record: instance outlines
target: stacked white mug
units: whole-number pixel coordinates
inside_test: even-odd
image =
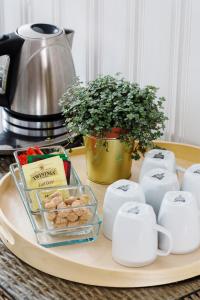
[[[124,179],[116,181],[107,188],[104,200],[103,211],[103,232],[106,237],[111,240],[112,240],[112,233],[114,221],[116,215],[120,207],[125,203],[131,201],[135,201],[144,203],[145,201],[145,197],[143,192],[141,188],[138,183]]]
[[[183,191],[189,191],[193,194],[197,201],[199,209],[200,207],[200,164],[194,164],[185,171],[183,179],[182,188]]]
[[[112,256],[115,261],[123,265],[130,267],[138,267],[146,265],[152,263],[156,259],[157,255],[161,256],[165,256],[170,254],[172,247],[172,241],[171,234],[164,228],[156,223],[156,217],[154,212],[151,206],[144,203],[129,202],[121,206],[118,212],[114,222],[113,234],[112,251]],[[158,232],[162,233],[168,240],[168,246],[165,248],[168,250],[162,250],[158,249]]]
[[[200,212],[198,208],[196,200],[190,192],[182,191],[171,191],[166,193],[162,202],[158,217],[158,223],[166,228],[172,235],[173,242],[172,253],[179,254],[188,253],[198,248],[200,244]],[[161,249],[165,249],[168,242],[164,235],[159,237],[159,245]]]
[[[167,170],[174,173],[176,172],[176,162],[174,153],[170,151],[166,150],[156,149],[154,149],[147,152],[146,151],[145,157],[142,164],[141,168],[139,181],[141,181],[141,180],[144,175],[144,174],[153,169],[158,168],[166,169]]]
[[[141,180],[140,184],[143,190],[145,195],[146,203],[150,204],[153,208],[157,216],[159,211],[162,200],[166,192],[171,191],[175,191],[179,190],[179,184],[178,179],[176,174],[169,171],[165,169],[157,168],[159,169],[153,169],[144,174]]]

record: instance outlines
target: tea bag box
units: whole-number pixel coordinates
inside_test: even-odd
[[[141,180],[140,184],[144,192],[146,201],[149,204],[153,207],[156,214],[157,216],[159,211],[161,203],[166,192],[171,191],[175,191],[179,190],[179,184],[178,179],[176,174],[169,171],[165,169],[157,168],[159,169],[153,169],[150,171],[144,174],[143,178]]]
[[[140,182],[144,174],[145,174],[152,169],[159,168],[165,169],[171,172],[175,173],[176,171],[176,163],[175,156],[173,152],[166,150],[155,149],[148,151],[145,155],[145,157],[143,161],[140,173]]]
[[[120,207],[125,203],[131,201],[141,202],[144,203],[145,201],[145,197],[143,192],[139,184],[135,182],[123,179],[115,182],[108,187],[105,194],[103,209],[103,232],[104,234],[108,239],[112,240],[112,235],[114,220],[117,213]]]

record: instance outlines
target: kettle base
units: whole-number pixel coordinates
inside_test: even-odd
[[[51,116],[50,116],[42,118],[35,117],[37,118],[30,118],[30,116],[25,116],[21,117],[18,113],[18,115],[7,109],[3,109],[2,112],[2,123],[4,131],[7,131],[23,137],[42,138],[51,138],[60,136],[67,133],[67,130],[64,124],[64,121],[61,114],[58,114],[57,117],[53,116],[51,120]]]
[[[82,137],[78,136],[73,138],[74,140],[73,144],[69,144],[68,141],[71,136],[69,134],[65,134],[55,138],[49,138],[45,139],[45,138],[41,139],[35,138],[30,137],[30,138],[26,137],[24,138],[15,134],[10,132],[8,132],[4,131],[0,132],[0,155],[12,155],[14,151],[20,148],[24,148],[35,145],[42,147],[47,146],[61,145],[65,147],[66,148],[71,148],[81,146],[83,145]]]
[[[2,126],[4,122],[6,121],[2,118],[5,117],[4,110],[3,108],[0,108],[0,155],[12,155],[15,150],[19,148],[23,148],[35,145],[37,145],[41,147],[46,146],[61,145],[65,147],[66,148],[70,148],[77,147],[83,145],[83,141],[82,136],[78,136],[74,134],[65,133],[61,135],[52,137],[44,137],[46,136],[40,137],[35,136],[37,135],[31,136],[20,135],[19,133],[14,133],[6,129],[6,128]],[[73,143],[69,143],[69,142],[72,138],[73,139]]]

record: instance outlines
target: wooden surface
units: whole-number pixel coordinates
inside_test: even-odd
[[[111,257],[111,242],[104,237],[101,232],[99,238],[95,243],[79,245],[66,246],[50,249],[46,249],[37,245],[32,228],[10,174],[8,174],[0,181],[0,195],[1,193],[0,205],[2,212],[0,216],[1,230],[3,227],[4,233],[4,242],[9,249],[17,256],[29,264],[45,272],[68,280],[95,285],[119,287],[130,287],[149,286],[163,284],[177,281],[192,277],[200,274],[200,249],[190,254],[184,255],[171,255],[167,257],[160,257],[151,265],[140,268],[127,268],[119,265],[114,262]],[[72,162],[83,183],[90,185],[93,189],[99,201],[99,210],[101,214],[102,209],[103,197],[105,192],[106,186],[99,185],[88,181],[86,174],[86,167],[84,157],[84,148],[80,148],[72,151]],[[187,167],[196,162],[200,162],[200,148],[184,145],[164,143],[161,145],[175,152],[177,159],[177,163],[183,167]],[[132,179],[136,181],[141,162],[133,162]],[[8,231],[11,235],[6,235]],[[8,240],[5,240],[5,235]]]

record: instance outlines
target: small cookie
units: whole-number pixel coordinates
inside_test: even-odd
[[[77,214],[76,214],[72,211],[68,212],[68,213],[67,217],[68,221],[73,222],[77,221],[78,217]]]
[[[77,199],[73,196],[71,196],[65,199],[64,198],[64,202],[68,205],[70,205]]]
[[[76,215],[77,213],[77,216],[81,216],[83,213],[83,208],[74,208],[73,211]],[[70,206],[75,207],[78,206],[76,207],[83,205],[81,200],[75,200],[72,204],[72,205]]]
[[[66,218],[59,217],[58,215],[57,215],[54,222],[56,225],[60,225],[61,224],[66,225],[68,222]]]
[[[62,202],[58,204],[57,209],[59,209],[59,211],[57,211],[57,215],[62,218],[64,218],[68,216],[69,212],[70,211],[66,209],[67,207],[67,205],[63,202]],[[64,210],[61,210],[62,209]]]
[[[56,209],[56,205],[53,200],[50,201],[45,203],[45,208],[48,209]]]
[[[67,208],[67,206],[63,201],[61,202],[57,205],[58,210],[59,209],[64,208]]]
[[[53,200],[56,205],[57,205],[63,201],[62,198],[62,196],[55,196],[57,197],[53,197],[52,200],[52,202]]]
[[[92,216],[92,214],[90,210],[91,209],[85,208],[83,208],[84,212],[80,217],[79,220],[86,221],[86,222],[89,221]]]
[[[57,197],[62,197],[62,193],[58,191],[55,192],[48,196],[49,200],[50,199]]]
[[[49,221],[54,221],[56,217],[56,213],[54,212],[50,212],[52,213],[48,213],[47,218]]]

